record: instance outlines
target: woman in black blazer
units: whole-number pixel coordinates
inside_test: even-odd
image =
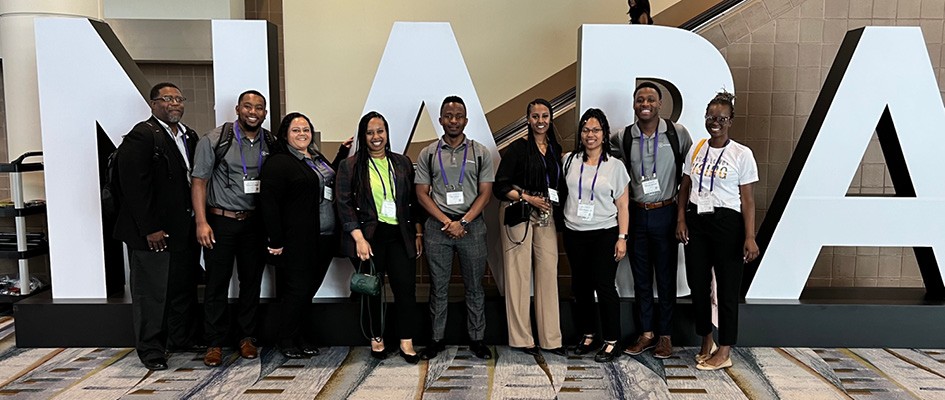
[[[362,272],[367,272],[369,260],[373,260],[377,274],[382,277],[386,273],[395,298],[397,330],[400,340],[400,355],[409,363],[415,364],[420,360],[411,342],[420,323],[416,306],[416,259],[422,251],[422,228],[416,215],[413,165],[409,158],[390,151],[388,123],[381,114],[372,111],[361,118],[358,128],[356,154],[340,163],[338,171],[336,208],[342,227],[342,250]],[[381,296],[369,296],[366,312],[370,315],[372,356],[383,359],[387,354],[381,331],[375,331],[374,326],[380,327]]]
[[[274,146],[261,171],[261,208],[269,241],[268,245],[269,253],[277,257],[277,295],[281,304],[278,315],[279,321],[278,348],[288,358],[303,358],[318,354],[318,350],[308,339],[310,332],[303,333],[302,322],[308,314],[312,299],[323,281],[338,244],[337,226],[333,204],[334,177],[338,162],[347,156],[350,141],[341,146],[334,162],[330,164],[313,142],[313,127],[308,117],[299,113],[290,113],[283,119],[278,132],[279,146]]]

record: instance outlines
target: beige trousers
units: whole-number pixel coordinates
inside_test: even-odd
[[[537,217],[533,216],[526,233],[526,222],[513,227],[502,226],[501,237],[505,267],[505,280],[504,284],[509,337],[509,345],[515,347],[531,347],[538,344],[545,349],[554,349],[562,346],[562,339],[559,314],[558,279],[558,256],[556,228],[552,218],[547,227],[536,226]],[[534,274],[535,309],[538,328],[538,343],[533,339],[530,312],[530,301],[533,270]],[[507,202],[503,202],[500,213],[503,214]],[[524,234],[524,241],[517,245],[511,241],[521,242]],[[500,221],[505,217],[500,214]]]

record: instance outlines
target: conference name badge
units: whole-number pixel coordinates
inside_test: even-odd
[[[464,204],[464,193],[461,191],[446,192],[446,197],[447,205],[459,205]]]
[[[381,212],[383,216],[391,218],[396,218],[396,206],[394,200],[384,200],[382,204],[382,208]]]
[[[577,213],[578,217],[582,219],[582,221],[591,221],[593,217],[594,213],[594,204],[578,203]]]
[[[244,194],[255,194],[260,192],[261,185],[261,181],[257,179],[247,179],[243,181],[243,186]]]

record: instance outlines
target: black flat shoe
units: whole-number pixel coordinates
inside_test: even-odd
[[[529,355],[536,356],[540,354],[540,350],[537,346],[534,346],[530,347],[511,347],[515,350],[520,351],[524,353]]]
[[[584,355],[590,353],[595,348],[596,342],[593,336],[584,335],[580,341],[575,347],[573,352],[577,355]]]
[[[436,357],[439,352],[445,351],[445,344],[441,341],[434,341],[420,352],[419,355],[421,359],[426,360],[432,359]]]
[[[469,348],[474,354],[478,358],[487,360],[492,358],[492,354],[491,349],[487,346],[481,341],[471,341]]]
[[[297,347],[287,347],[285,348],[281,348],[280,351],[286,358],[291,359],[299,359],[308,358],[309,356],[305,354],[302,350]]]
[[[146,360],[142,361],[143,365],[148,369],[152,371],[165,370],[168,368],[166,359],[162,358],[155,358],[157,359]]]
[[[420,356],[417,354],[412,354],[414,355],[407,354],[402,350],[400,350],[399,353],[400,355],[407,363],[412,364],[417,364],[420,360]]]
[[[557,347],[559,348],[549,349],[543,349],[546,351],[553,354],[561,356],[567,356],[567,350],[563,347]]]
[[[617,347],[615,343],[613,344],[605,343],[594,357],[594,361],[601,363],[611,362],[612,361],[619,356],[619,352],[617,351]],[[611,348],[609,352],[606,350],[609,345]]]

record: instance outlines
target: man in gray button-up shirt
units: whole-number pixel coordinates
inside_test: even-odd
[[[206,365],[214,367],[222,363],[221,349],[225,344],[231,319],[227,316],[228,292],[235,258],[239,279],[239,297],[237,319],[240,332],[232,336],[240,338],[239,351],[244,358],[256,358],[257,354],[253,336],[256,325],[256,312],[259,302],[261,279],[265,261],[266,239],[261,217],[255,213],[256,198],[260,188],[259,169],[269,152],[272,134],[261,126],[266,116],[266,99],[257,91],[249,90],[239,96],[236,108],[237,122],[221,125],[199,141],[195,154],[192,197],[196,223],[197,240],[204,248],[204,258],[206,270],[206,283],[204,299],[205,317],[205,334],[209,347],[204,359]]]
[[[676,197],[682,158],[687,154],[692,142],[690,134],[683,125],[659,118],[662,94],[659,88],[653,83],[643,81],[634,92],[634,112],[637,119],[636,123],[611,136],[612,146],[622,156],[630,176],[631,199],[630,206],[631,223],[628,253],[634,280],[634,289],[642,330],[637,342],[623,352],[636,355],[656,346],[655,354],[656,358],[669,358],[672,353],[671,337],[672,316],[676,295],[676,278],[678,246],[675,236],[676,222]],[[658,321],[654,321],[653,280],[655,271],[659,297]]]
[[[480,216],[491,195],[494,178],[494,168],[491,153],[482,145],[466,137],[464,130],[468,121],[464,101],[456,96],[448,96],[442,103],[439,121],[445,133],[441,139],[420,151],[415,180],[418,200],[430,216],[425,223],[425,237],[424,244],[430,269],[431,283],[430,305],[433,324],[433,343],[421,352],[421,358],[431,359],[445,348],[443,342],[446,324],[448,289],[454,253],[458,253],[464,282],[467,308],[467,327],[471,342],[470,349],[478,358],[491,359],[491,351],[482,343],[485,328],[484,307],[484,295],[481,281],[484,276],[487,252],[485,223]]]

